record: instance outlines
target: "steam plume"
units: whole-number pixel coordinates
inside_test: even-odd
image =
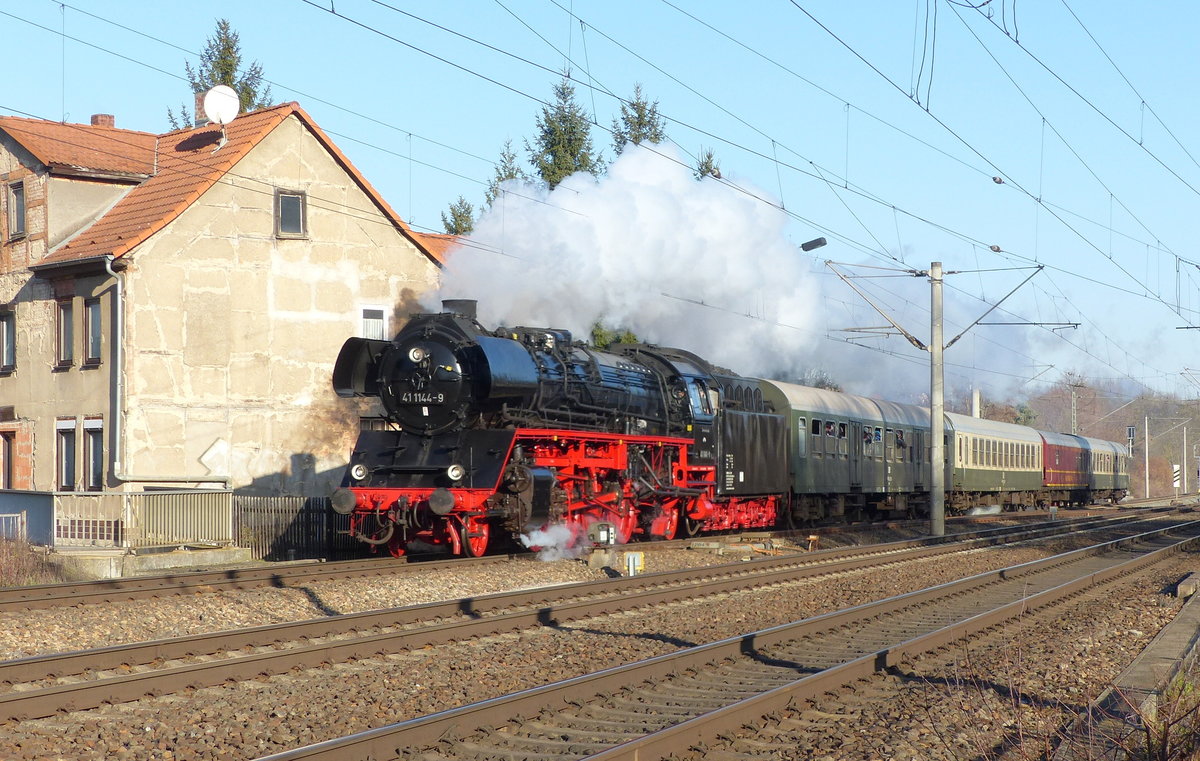
[[[452,253],[439,298],[478,298],[480,322],[490,327],[519,324],[570,329],[576,338],[586,338],[594,321],[633,331],[644,341],[689,349],[712,361],[747,374],[802,370],[815,334],[808,331],[817,303],[814,282],[807,272],[809,259],[785,237],[786,213],[712,179],[697,181],[673,147],[659,144],[653,152],[630,145],[599,180],[585,174],[573,175],[550,192],[513,184],[481,218],[467,245]]]

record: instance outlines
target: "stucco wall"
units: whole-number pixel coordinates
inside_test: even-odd
[[[128,313],[125,471],[131,475],[230,476],[234,487],[253,491],[322,494],[335,484],[357,433],[358,405],[336,398],[331,389],[331,366],[344,339],[359,333],[363,305],[395,305],[406,291],[418,294],[436,285],[439,269],[394,228],[295,116],[279,126],[187,211],[131,254],[126,280]],[[274,192],[276,188],[307,192],[308,239],[277,239],[274,234]]]
[[[48,186],[48,206],[50,210],[48,225],[48,244],[51,249],[89,225],[119,201],[132,188],[134,184],[120,184],[65,177],[51,177]]]
[[[16,421],[0,424],[0,431],[16,433],[18,464],[14,487],[27,489],[52,490],[58,487],[56,464],[56,419],[73,419],[76,433],[76,486],[83,486],[83,419],[101,417],[107,422],[110,413],[108,392],[111,375],[111,283],[103,276],[91,274],[55,281],[33,276],[27,267],[40,261],[48,251],[49,188],[55,181],[27,151],[6,137],[0,138],[0,182],[24,181],[26,209],[26,236],[10,241],[4,229],[3,252],[0,256],[0,304],[15,314],[15,370],[0,376],[0,406],[12,407]],[[100,297],[104,328],[100,365],[83,367],[84,298]],[[70,366],[58,367],[56,360],[57,299],[72,299],[75,360]],[[5,193],[0,214],[7,213]]]

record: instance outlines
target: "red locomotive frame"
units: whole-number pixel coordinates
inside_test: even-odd
[[[623,544],[639,534],[664,539],[706,531],[771,527],[776,524],[784,503],[783,494],[717,498],[715,465],[687,465],[692,439],[655,436],[632,436],[570,430],[518,428],[504,460],[506,472],[511,473],[514,452],[520,448],[523,462],[515,467],[552,472],[554,480],[552,523],[566,525],[573,534],[571,545],[580,545],[593,523],[606,522],[614,525],[616,543]],[[513,504],[531,485],[502,477],[491,485],[452,488],[453,505],[429,505],[436,488],[352,487],[357,503],[351,515],[351,533],[377,546],[386,544],[390,553],[401,557],[412,542],[444,548],[454,555],[482,556],[496,536],[520,533]],[[370,539],[374,526],[400,527]]]

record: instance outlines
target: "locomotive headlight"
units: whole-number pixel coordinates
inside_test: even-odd
[[[356,463],[350,467],[349,474],[351,478],[356,481],[362,481],[368,476],[369,472],[367,467],[361,463]]]
[[[461,465],[457,464],[453,464],[446,469],[446,474],[449,479],[456,482],[461,480],[466,474],[465,468]]]
[[[340,488],[333,492],[331,496],[331,505],[333,510],[339,514],[346,515],[350,513],[355,509],[357,502],[357,497],[350,489]]]
[[[418,364],[424,361],[428,356],[428,352],[423,347],[417,346],[410,347],[408,354],[408,358],[414,363]]]

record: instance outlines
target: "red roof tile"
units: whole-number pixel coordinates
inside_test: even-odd
[[[454,248],[459,245],[459,236],[446,234],[427,233],[415,231],[412,231],[413,236],[424,244],[424,247],[441,261],[445,261],[449,252]]]
[[[150,133],[100,126],[56,122],[0,115],[0,128],[25,148],[39,161],[53,171],[62,169],[107,174],[146,176],[152,174],[156,135]]]
[[[172,132],[158,136],[157,168],[154,174],[132,190],[100,219],[42,260],[36,267],[90,259],[108,255],[120,258],[176,218],[228,172],[277,126],[294,114],[324,146],[391,222],[425,254],[436,263],[444,262],[441,253],[426,246],[392,209],[298,104],[292,102],[241,115],[225,127],[227,143],[214,152],[221,131],[214,125]]]

